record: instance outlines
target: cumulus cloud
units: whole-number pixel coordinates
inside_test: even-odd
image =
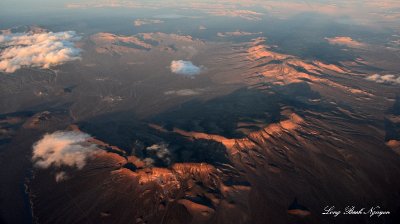
[[[168,148],[168,144],[164,143],[159,143],[161,144],[154,144],[146,148],[148,154],[152,154],[156,156],[155,157],[161,160],[164,164],[169,165],[171,162],[171,154]]]
[[[202,70],[202,68],[195,65],[190,61],[177,60],[173,60],[175,61],[172,61],[170,66],[171,72],[178,74],[191,76],[200,74]]]
[[[155,163],[154,159],[150,158],[146,158],[142,160],[144,164],[144,167],[152,167],[154,164]]]
[[[378,74],[376,74],[366,77],[367,80],[372,81],[379,83],[392,84],[400,84],[400,76],[396,76],[391,74],[382,75]]]
[[[0,72],[10,73],[14,72],[22,67],[31,67],[48,68],[52,66],[61,64],[70,61],[80,59],[80,49],[74,46],[74,42],[80,39],[74,31],[68,31],[66,32],[56,32],[58,33],[48,32],[34,33],[30,32],[26,33],[17,33],[0,35],[0,47],[2,50],[0,54]]]
[[[65,166],[73,167],[78,169],[82,169],[86,164],[87,159],[95,154],[99,152],[99,150],[96,145],[88,142],[87,140],[91,138],[91,136],[85,133],[73,131],[59,131],[51,134],[44,135],[42,139],[37,142],[33,145],[33,154],[32,159],[36,167],[44,169],[51,167],[59,168]],[[57,178],[59,179],[66,175],[61,175]]]
[[[239,9],[241,10],[235,9],[231,9],[222,8],[218,9],[215,9],[207,10],[207,13],[218,16],[237,17],[248,20],[256,21],[260,21],[263,14],[264,13],[261,13],[249,10],[245,10]]]
[[[138,19],[134,21],[134,25],[137,27],[145,25],[154,24],[160,24],[165,22],[161,20],[145,19]]]
[[[324,38],[331,44],[336,45],[341,45],[353,48],[360,48],[365,47],[365,44],[358,41],[354,40],[350,37],[345,37],[341,36],[343,37]]]
[[[57,173],[56,172],[55,179],[57,183],[60,182],[64,181],[64,180],[68,179],[68,177],[66,173],[67,172],[62,171]]]

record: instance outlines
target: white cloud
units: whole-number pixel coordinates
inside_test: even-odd
[[[162,143],[158,144],[154,144],[146,148],[147,152],[151,154],[154,154],[157,158],[161,160],[167,165],[169,165],[171,162],[171,154],[168,148],[168,144]]]
[[[82,169],[86,164],[86,160],[90,157],[99,152],[99,150],[96,145],[88,142],[87,140],[91,138],[91,136],[85,133],[74,131],[59,131],[51,134],[44,135],[42,139],[37,142],[33,145],[33,154],[32,159],[36,167],[45,169],[46,168],[53,167],[60,168],[61,166],[65,166],[74,167],[78,169]]]
[[[205,91],[203,90],[205,89],[182,89],[178,90],[172,90],[164,92],[165,95],[170,95],[185,96],[189,96],[198,95]]]
[[[200,74],[202,70],[202,68],[195,65],[190,61],[177,60],[173,60],[175,61],[172,61],[170,66],[171,72],[178,74],[191,76]]]
[[[346,46],[352,48],[361,48],[366,46],[366,44],[360,42],[355,40],[350,37],[340,36],[342,37],[325,38],[330,44],[335,45],[339,45]]]
[[[10,73],[14,72],[22,67],[31,67],[48,68],[52,66],[61,64],[70,61],[80,59],[79,57],[81,50],[75,47],[74,44],[79,38],[74,31],[69,31],[65,32],[56,32],[58,33],[48,32],[34,33],[30,32],[26,33],[19,33],[0,35],[0,48],[2,48],[0,55],[0,72]]]
[[[400,84],[400,76],[397,76],[389,74],[383,75],[376,74],[366,77],[367,80],[372,81],[379,83],[394,84]]]
[[[203,10],[212,15],[220,16],[235,17],[241,18],[243,19],[255,21],[259,21],[263,19],[262,18],[263,13],[261,13],[249,10],[235,9],[228,9],[224,7],[220,8],[214,9],[203,9]]]
[[[143,166],[146,167],[152,167],[153,166],[155,161],[151,158],[146,158],[142,160],[145,165]]]
[[[134,21],[134,25],[137,27],[145,25],[154,24],[160,24],[165,22],[161,20],[144,19],[138,19]]]
[[[57,173],[56,172],[55,179],[57,183],[60,182],[64,181],[64,180],[68,179],[68,177],[66,173],[67,172],[62,171]]]

